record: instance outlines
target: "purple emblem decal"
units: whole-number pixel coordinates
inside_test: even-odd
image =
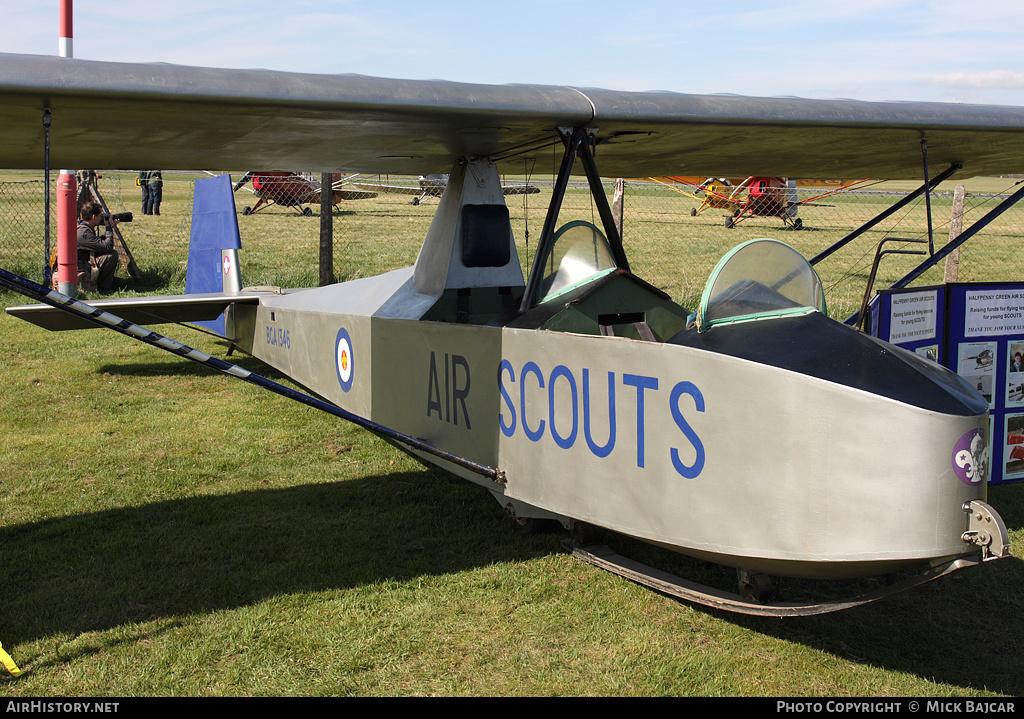
[[[961,437],[954,447],[952,455],[952,465],[955,473],[962,482],[969,485],[977,485],[986,479],[988,466],[988,449],[984,432],[981,428],[972,430]]]

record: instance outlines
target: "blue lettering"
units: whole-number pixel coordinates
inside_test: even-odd
[[[512,400],[505,388],[503,381],[503,374],[507,370],[510,376],[510,382],[515,383],[515,373],[511,363],[507,360],[502,360],[499,369],[498,375],[499,389],[502,397],[511,415],[511,424],[506,426],[503,412],[499,410],[499,424],[502,431],[505,436],[511,438],[515,432],[516,426],[516,415]]]
[[[556,444],[563,449],[571,448],[575,442],[578,431],[578,405],[577,388],[575,380],[569,369],[563,365],[557,365],[551,373],[549,381],[549,415],[551,434]],[[567,437],[560,436],[555,426],[555,389],[557,377],[565,377],[571,390],[572,404],[572,429]]]
[[[544,378],[537,364],[531,361],[524,365],[521,375],[520,400],[520,415],[522,419],[522,424],[524,432],[531,441],[536,442],[540,439],[543,434],[545,427],[545,421],[541,420],[537,430],[532,430],[527,423],[526,412],[526,378],[527,374],[533,374],[537,377],[540,388],[544,389]]]
[[[265,327],[266,333],[266,344],[273,346],[290,349],[290,333],[289,329],[271,327],[269,325]]]
[[[623,381],[625,385],[637,387],[637,466],[641,468],[645,467],[645,411],[644,390],[649,389],[654,390],[658,389],[658,378],[637,375],[623,374]]]
[[[616,391],[616,372],[607,371],[607,441],[601,446],[593,437],[590,369],[582,368],[582,389],[578,388],[576,376],[566,365],[557,364],[546,378],[537,362],[529,361],[524,364],[518,379],[520,384],[518,413],[509,389],[505,384],[506,377],[513,386],[517,380],[515,366],[504,358],[499,365],[497,377],[501,401],[498,417],[500,429],[506,437],[512,438],[521,424],[524,435],[533,442],[539,442],[548,426],[554,443],[562,449],[572,449],[578,437],[580,421],[580,389],[582,393],[583,433],[590,452],[598,458],[608,457],[615,447],[617,436]],[[672,419],[692,448],[694,459],[689,465],[682,458],[690,454],[685,448],[669,447],[672,466],[680,476],[689,479],[697,478],[703,471],[706,461],[705,447],[697,433],[686,419],[681,404],[684,394],[693,399],[695,411],[705,412],[705,399],[698,387],[690,381],[680,381],[673,386],[669,399]],[[621,380],[623,385],[636,388],[636,466],[644,469],[646,462],[646,405],[649,391],[658,392],[660,384],[658,377],[624,373]],[[540,409],[536,400],[546,392],[548,405],[546,418],[537,420],[537,427],[531,427],[527,419],[528,394],[526,377],[534,375],[540,395],[533,395],[534,412]],[[428,391],[428,414],[435,410],[441,415],[438,373],[431,360],[432,387]],[[566,434],[559,431],[556,418],[556,406],[565,408],[566,390],[571,403],[571,426]],[[462,365],[467,371],[466,389],[468,393],[468,369],[463,358],[453,359],[452,378],[457,399],[462,400],[462,390],[458,388],[456,367]],[[565,412],[557,415],[563,423],[570,415]],[[467,416],[463,401],[463,414]]]
[[[615,376],[614,372],[608,372],[608,402],[609,436],[607,443],[602,446],[597,445],[591,434],[591,423],[589,377],[589,369],[583,369],[583,401],[584,423],[584,433],[587,444],[594,455],[600,458],[607,457],[613,449],[616,435],[615,400]]]
[[[694,448],[696,457],[692,465],[685,465],[680,458],[678,448],[671,448],[671,459],[674,467],[681,476],[688,479],[695,479],[701,472],[705,463],[705,449],[699,437],[686,421],[679,407],[679,400],[684,393],[693,398],[696,411],[704,413],[705,409],[705,404],[703,396],[699,389],[691,382],[680,382],[674,386],[670,398],[670,407],[674,421]]]

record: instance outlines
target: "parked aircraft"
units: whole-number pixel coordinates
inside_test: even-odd
[[[274,204],[285,207],[295,208],[297,212],[306,216],[313,216],[312,208],[303,206],[310,204],[320,205],[321,197],[321,183],[295,172],[277,171],[247,172],[234,186],[235,192],[248,182],[252,182],[252,190],[257,197],[257,202],[253,207],[246,206],[242,211],[242,215],[249,215]],[[338,173],[334,173],[331,191],[334,206],[345,200],[369,199],[377,196],[376,193],[346,186],[345,177]]]
[[[441,196],[450,179],[448,174],[433,173],[435,174],[419,176],[417,187],[406,185],[384,184],[378,184],[366,182],[357,182],[356,186],[365,190],[396,194],[415,195],[412,204],[417,205],[429,198]],[[510,183],[502,180],[502,190],[505,195],[537,194],[540,190],[536,186],[518,183]]]
[[[690,191],[682,190],[683,193],[701,201],[697,207],[691,209],[691,216],[697,216],[707,209],[725,209],[729,213],[725,217],[725,226],[730,229],[747,218],[756,216],[780,218],[785,226],[797,230],[803,228],[803,220],[798,217],[799,207],[817,205],[822,198],[849,190],[871,180],[865,179],[843,184],[839,187],[816,193],[812,196],[799,199],[797,192],[799,181],[781,177],[761,177],[749,176],[744,179],[717,177],[702,179],[674,176],[663,178],[649,178],[665,184],[669,182],[690,187]]]
[[[7,311],[51,329],[105,326],[341,416],[488,490],[520,527],[553,519],[572,533],[574,555],[676,596],[733,611],[777,615],[817,614],[873,600],[984,561],[1009,556],[1007,528],[986,500],[987,402],[959,375],[828,318],[816,272],[796,251],[772,239],[749,242],[730,252],[714,270],[698,307],[684,307],[633,273],[599,177],[659,176],[682,169],[693,174],[912,177],[921,170],[922,137],[932,163],[962,163],[971,173],[1024,172],[1024,108],[680,95],[518,85],[494,87],[441,82],[93,62],[0,54],[0,167],[37,168],[44,157],[40,114],[52,111],[52,161],[59,167],[297,167],[385,174],[450,174],[415,266],[374,277],[302,290],[244,290],[228,247],[193,262],[213,266],[214,283],[195,295],[79,303],[3,271],[0,283],[44,302]],[[504,161],[550,153],[553,145],[563,152],[532,270],[521,269],[498,171]],[[224,312],[224,337],[317,394],[305,396],[132,324],[132,319],[199,321]],[[721,592],[657,573],[592,542],[602,529],[738,569],[737,593]],[[852,599],[796,604],[775,602],[768,577],[842,578],[887,575],[913,568],[918,575]],[[591,189],[596,221],[559,223],[560,205],[573,172],[583,172]]]

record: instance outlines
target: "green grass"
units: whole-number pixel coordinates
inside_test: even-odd
[[[1,696],[416,695],[1021,696],[1024,692],[1018,656],[1024,637],[1024,564],[1016,558],[988,564],[882,603],[823,617],[780,620],[730,615],[671,600],[562,554],[559,535],[521,536],[508,529],[501,507],[485,491],[437,470],[426,469],[379,440],[340,421],[111,332],[53,334],[0,314],[0,509],[1,585],[0,641],[27,674],[0,680]],[[335,271],[343,278],[372,274],[414,261],[422,225],[434,206],[413,207],[404,201],[340,209]],[[246,284],[315,282],[316,221],[278,212],[238,218],[247,233],[264,221],[275,243],[249,239],[242,262]],[[663,241],[671,262],[640,258],[678,298],[698,285],[695,268],[680,282],[675,257],[712,250]],[[1015,547],[1024,543],[1024,483],[993,486],[989,498],[1008,524]],[[173,235],[184,200],[172,191],[164,217],[137,219],[135,246]],[[226,346],[191,329],[165,328],[169,335],[220,357]],[[668,562],[658,553],[613,536],[616,545]],[[253,359],[234,356],[242,365],[288,382]],[[0,304],[21,304],[25,299],[3,293]],[[176,292],[180,279],[170,279],[159,290]]]

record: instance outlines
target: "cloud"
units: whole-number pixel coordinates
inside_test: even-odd
[[[981,72],[957,72],[934,75],[927,81],[929,85],[949,87],[991,88],[1010,89],[1024,89],[1024,72],[1019,72],[998,69]]]

